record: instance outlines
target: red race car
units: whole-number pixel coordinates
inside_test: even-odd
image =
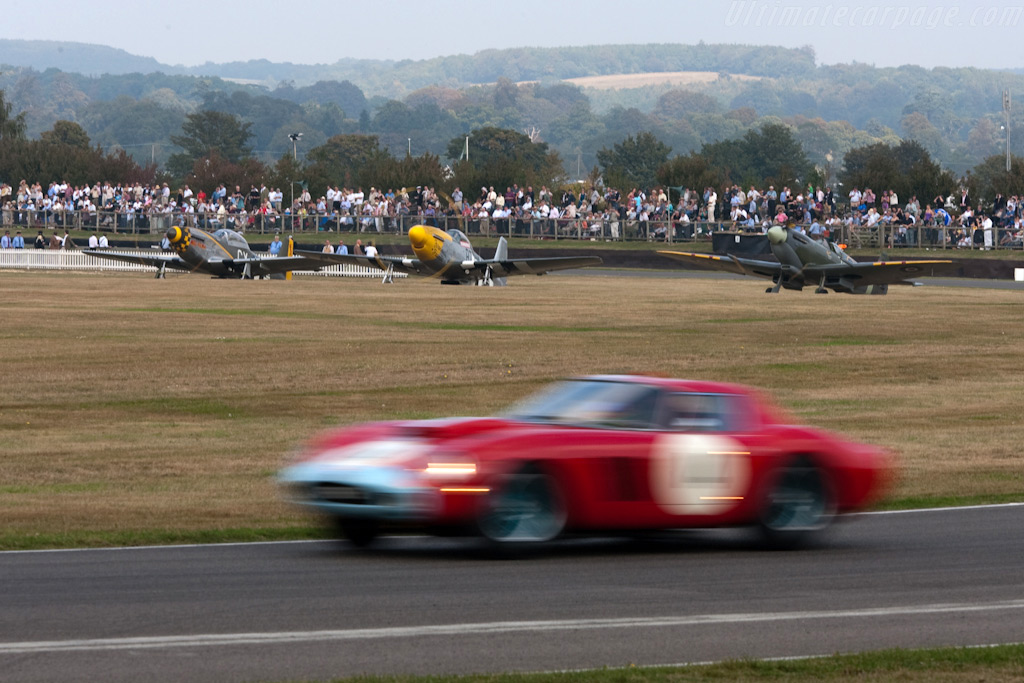
[[[828,526],[837,514],[863,509],[880,495],[890,471],[890,456],[882,449],[855,443],[816,429],[783,423],[774,409],[750,389],[728,384],[635,376],[592,376],[557,382],[495,417],[371,423],[327,432],[312,442],[278,477],[289,499],[325,512],[343,536],[359,547],[370,544],[383,529],[413,527],[440,534],[467,532],[500,546],[522,547],[547,542],[565,533],[602,534],[696,527],[756,525],[772,545],[794,546]]]

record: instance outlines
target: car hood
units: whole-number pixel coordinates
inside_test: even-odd
[[[496,417],[458,417],[404,422],[395,424],[397,435],[410,438],[416,438],[430,440],[447,440],[480,435],[490,432],[525,426],[523,423]]]

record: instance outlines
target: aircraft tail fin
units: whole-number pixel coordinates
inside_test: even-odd
[[[508,260],[508,247],[507,240],[502,236],[499,241],[495,251],[494,258],[495,261],[504,261]],[[506,286],[506,278],[494,278],[493,282],[495,286]]]

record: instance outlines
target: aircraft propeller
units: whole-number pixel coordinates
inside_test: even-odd
[[[180,254],[184,253],[188,248],[191,242],[191,232],[188,226],[183,227],[173,226],[166,231],[166,236],[172,248]]]

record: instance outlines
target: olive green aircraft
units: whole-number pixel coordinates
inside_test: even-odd
[[[937,260],[858,262],[832,241],[818,241],[790,227],[775,224],[766,231],[770,248],[777,262],[726,255],[670,251],[659,251],[658,253],[681,262],[712,270],[718,270],[773,279],[773,284],[765,292],[778,293],[781,288],[801,291],[804,286],[816,285],[815,293],[826,293],[830,289],[840,293],[885,295],[889,285],[920,285],[909,278],[949,274],[958,267],[952,260]]]
[[[322,266],[344,263],[374,267],[384,271],[382,283],[391,283],[395,272],[436,278],[443,284],[472,284],[488,286],[505,286],[505,277],[513,275],[542,275],[552,271],[579,268],[598,265],[604,261],[599,257],[582,256],[562,257],[539,257],[520,259],[509,259],[506,238],[500,237],[493,259],[485,259],[475,252],[465,234],[456,229],[445,230],[417,224],[409,229],[408,238],[416,258],[396,256],[336,254],[300,250],[296,253]]]
[[[215,277],[249,279],[258,277],[283,276],[286,272],[294,270],[315,270],[321,267],[300,256],[272,256],[258,254],[252,250],[243,236],[233,230],[222,228],[211,233],[199,228],[172,226],[165,234],[171,248],[171,252],[161,252],[150,255],[129,254],[110,250],[97,250],[87,249],[82,252],[101,258],[153,266],[157,268],[156,278],[163,278],[167,268],[181,271],[206,273]]]

